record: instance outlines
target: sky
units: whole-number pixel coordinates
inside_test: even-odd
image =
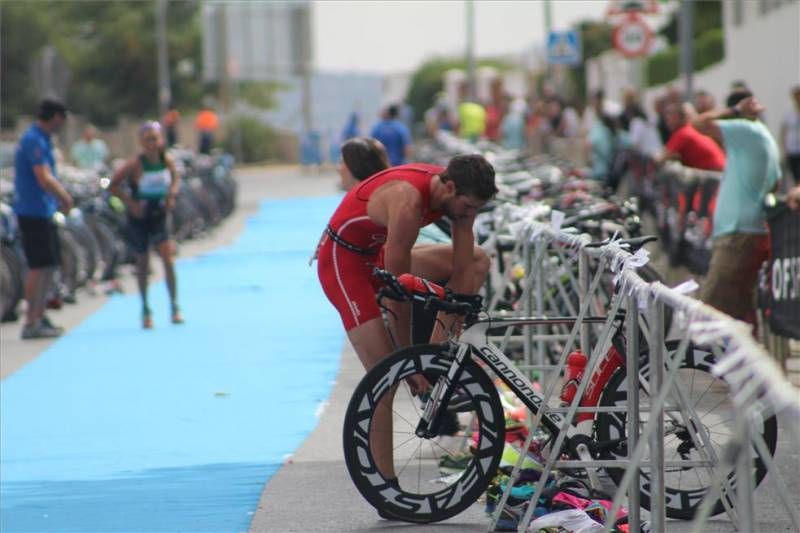
[[[314,59],[316,67],[321,70],[397,73],[412,71],[425,60],[436,55],[452,56],[465,53],[466,39],[466,16],[465,3],[460,0],[357,0],[353,1],[323,0],[313,4],[312,24],[314,35]],[[493,1],[475,0],[475,50],[478,57],[519,53],[535,45],[544,43],[544,2],[540,0]],[[551,0],[553,30],[567,30],[573,23],[586,19],[602,19],[608,5],[608,0]]]

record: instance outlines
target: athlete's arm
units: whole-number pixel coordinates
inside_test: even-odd
[[[474,291],[474,281],[476,275],[473,271],[474,236],[473,229],[474,217],[456,219],[451,221],[451,231],[453,251],[452,259],[453,261],[452,274],[447,286],[455,293],[469,294]],[[434,344],[444,342],[448,337],[450,332],[456,333],[460,328],[464,318],[458,315],[446,314],[440,311],[437,315],[437,320],[431,335],[430,342]]]
[[[166,207],[169,211],[174,208],[181,181],[179,172],[178,172],[173,159],[168,153],[165,158],[166,165],[170,172],[171,176],[171,182],[166,199]]]
[[[141,216],[141,211],[140,207],[127,190],[124,190],[121,186],[123,181],[129,177],[134,172],[135,166],[139,164],[136,159],[130,159],[116,171],[112,177],[109,189],[111,194],[121,199],[129,211],[135,216]]]
[[[58,199],[62,211],[66,213],[72,208],[73,204],[72,197],[60,183],[52,174],[50,168],[47,164],[37,164],[33,166],[33,171],[37,181],[41,188],[53,195]]]
[[[397,182],[384,185],[373,193],[367,207],[367,212],[371,219],[387,228],[387,238],[384,248],[384,267],[396,275],[411,272],[411,250],[417,238],[422,218],[422,199],[418,191],[412,186],[404,182]],[[411,340],[410,331],[410,304],[387,300],[386,305],[394,315],[389,319],[395,342],[399,347],[409,345]]]
[[[473,229],[474,217],[469,217],[465,218],[460,218],[452,221],[451,228],[453,251],[453,273],[448,285],[454,292],[461,293],[470,293],[474,290],[473,287],[475,274],[472,272],[474,247],[474,238]]]

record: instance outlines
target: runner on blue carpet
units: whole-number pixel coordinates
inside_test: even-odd
[[[136,255],[137,280],[142,299],[142,325],[146,330],[153,327],[152,312],[148,304],[147,292],[149,269],[149,247],[154,246],[162,259],[171,305],[171,319],[174,324],[184,323],[177,301],[177,282],[174,264],[175,244],[171,237],[171,213],[174,208],[180,183],[180,178],[172,159],[165,151],[160,124],[155,121],[147,121],[140,127],[139,138],[142,149],[141,153],[129,160],[114,174],[111,184],[111,192],[126,204],[128,215],[128,237]]]

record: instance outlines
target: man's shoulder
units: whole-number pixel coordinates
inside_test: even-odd
[[[20,144],[29,145],[36,143],[43,143],[47,141],[47,138],[43,131],[34,125],[32,125],[24,131],[20,138]]]

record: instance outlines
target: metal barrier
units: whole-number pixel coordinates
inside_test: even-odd
[[[694,518],[693,531],[703,531],[714,502],[720,498],[732,522],[742,531],[754,531],[751,442],[768,468],[770,476],[795,527],[800,531],[800,512],[792,505],[783,479],[772,465],[772,459],[762,435],[751,429],[777,412],[800,418],[800,397],[768,354],[751,336],[751,327],[660,283],[645,283],[635,271],[647,261],[646,250],[632,255],[615,242],[596,248],[588,248],[589,237],[561,230],[558,223],[547,224],[530,218],[532,211],[520,208],[514,213],[503,213],[500,231],[509,231],[516,241],[515,250],[525,263],[522,314],[543,316],[564,306],[578,317],[572,328],[555,335],[546,335],[541,326],[527,326],[522,339],[525,359],[523,368],[541,372],[546,405],[529,421],[531,430],[522,449],[527,450],[544,412],[555,408],[551,402],[568,354],[579,338],[584,353],[590,354],[583,380],[566,412],[564,422],[539,479],[546,480],[556,467],[584,467],[593,481],[597,468],[625,467],[625,474],[617,489],[605,530],[613,528],[613,519],[627,494],[630,532],[642,530],[639,509],[640,467],[646,464],[650,469],[651,531],[660,533],[666,530],[664,418],[678,411],[684,421],[700,420],[681,382],[675,378],[691,341],[713,347],[717,361],[712,373],[729,383],[735,419],[735,435],[719,457],[711,444],[710,430],[697,423],[686,425],[694,446],[703,457],[693,467],[707,469],[712,483]],[[650,349],[649,379],[650,412],[647,423],[640,429],[639,386],[629,386],[626,408],[580,408],[579,403],[592,373],[608,346],[615,317],[623,305],[626,310],[627,384],[639,384],[639,340],[641,331]],[[627,417],[628,459],[598,461],[581,452],[579,461],[564,461],[558,456],[569,425],[577,412],[624,411]],[[606,323],[597,327],[584,321],[593,302],[597,302],[601,276],[614,273],[618,288],[608,308]],[[687,331],[676,351],[667,359],[663,316],[666,305]],[[490,527],[492,531],[521,469],[522,453],[501,498]],[[526,531],[545,483],[540,481],[519,524],[519,531]],[[545,344],[556,340],[564,343],[556,365],[544,365]],[[575,309],[567,291],[577,291],[580,308]],[[738,469],[735,481],[723,474],[733,465]],[[792,436],[800,448],[800,430],[791,426]],[[499,299],[496,293],[490,304],[490,312]],[[506,346],[511,338],[507,331],[502,344]],[[651,458],[645,464],[644,457],[648,450]],[[578,276],[573,276],[576,261]]]

